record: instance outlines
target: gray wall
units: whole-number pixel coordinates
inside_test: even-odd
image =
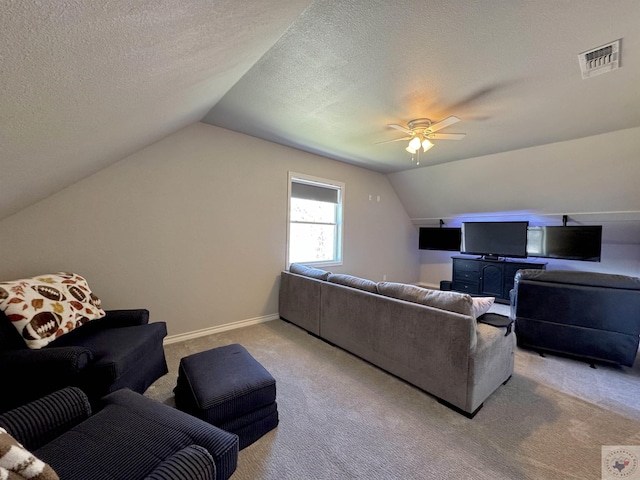
[[[469,217],[493,215],[507,219],[519,215],[558,223],[557,213],[568,213],[581,220],[604,224],[606,240],[602,263],[550,261],[550,268],[584,269],[640,276],[640,190],[636,186],[640,177],[640,129],[625,130],[583,139],[476,158],[384,176],[374,172],[201,123],[197,123],[0,222],[0,279],[11,279],[70,269],[86,277],[107,308],[149,307],[153,319],[168,321],[171,336],[276,314],[279,271],[284,268],[286,244],[287,172],[293,171],[345,182],[344,265],[330,270],[378,280],[421,282],[433,285],[451,276],[450,253],[417,250],[417,226],[442,218],[455,221]]]
[[[587,213],[640,212],[640,127],[585,138],[468,159],[390,174],[389,178],[411,218],[415,220],[427,218],[446,218],[476,214],[504,214],[523,213],[529,215]]]
[[[532,225],[560,225],[562,214],[569,214],[570,224],[598,224],[603,226],[602,263],[539,259],[548,263],[548,268],[596,271],[640,276],[640,127],[574,140],[468,159],[389,175],[390,180],[415,225],[436,226],[441,218],[451,226],[459,226],[461,221],[514,220],[529,220]],[[420,253],[420,282],[435,286],[442,280],[451,278],[451,254],[447,252],[425,252]]]
[[[288,170],[345,182],[343,265],[330,270],[371,278],[413,282],[419,280],[417,233],[390,184],[384,175],[198,122],[137,153],[0,222],[0,279],[6,280],[57,271],[74,271],[86,277],[106,308],[150,308],[153,319],[167,321],[170,335],[196,331],[239,321],[258,319],[278,313],[277,291],[280,272],[285,266]]]

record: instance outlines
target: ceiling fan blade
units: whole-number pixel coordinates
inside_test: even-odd
[[[441,121],[431,125],[429,129],[431,132],[435,132],[446,127],[447,127],[460,121],[459,117],[451,116]]]
[[[431,139],[442,140],[461,140],[467,135],[463,133],[437,133],[435,134],[429,135],[430,140]]]
[[[407,134],[412,134],[412,131],[409,129],[403,126],[396,124],[388,124],[387,126],[401,131]]]
[[[414,137],[409,136],[407,137],[405,137],[397,139],[385,141],[380,142],[376,142],[376,144],[382,144],[409,140]]]

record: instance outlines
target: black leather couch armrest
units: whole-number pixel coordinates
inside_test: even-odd
[[[87,396],[77,387],[68,387],[38,399],[0,415],[0,426],[4,428],[30,451],[36,450],[76,425],[83,421],[91,415],[91,409]]]
[[[159,465],[145,480],[165,480],[169,478],[177,480],[179,479],[190,480],[216,480],[216,470],[214,460],[206,449],[197,445],[190,445],[177,452]]]

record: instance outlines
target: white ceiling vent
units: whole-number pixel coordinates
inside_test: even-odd
[[[620,52],[620,39],[609,44],[604,45],[592,50],[578,54],[583,80],[600,74],[609,72],[619,68]]]

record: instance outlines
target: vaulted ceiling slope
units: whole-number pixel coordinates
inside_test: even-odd
[[[539,0],[530,2],[445,0],[436,2],[349,0],[250,0],[242,2],[213,0],[141,1],[5,1],[0,11],[0,216],[1,219],[198,120],[383,172],[395,172],[414,167],[402,143],[376,144],[403,135],[385,124],[406,122],[421,116],[436,121],[455,114],[462,121],[443,132],[466,132],[464,141],[441,141],[420,159],[424,166],[640,126],[640,3],[636,0]],[[577,54],[621,38],[622,69],[582,81]]]
[[[7,216],[202,118],[275,42],[312,0],[171,0],[149,1],[117,0],[108,2],[91,0],[56,1],[9,0],[0,9],[0,219]]]

